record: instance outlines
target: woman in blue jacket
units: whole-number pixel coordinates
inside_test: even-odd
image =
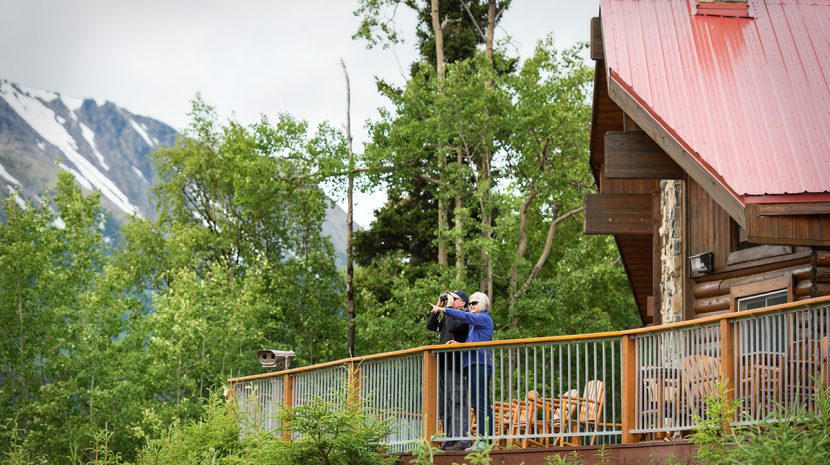
[[[464,352],[463,365],[467,379],[471,404],[476,415],[476,424],[479,437],[482,438],[493,434],[493,415],[490,401],[489,380],[492,370],[492,363],[487,349],[477,349]],[[432,312],[443,312],[448,315],[465,322],[470,326],[466,341],[467,343],[492,341],[494,325],[489,313],[490,305],[488,296],[481,292],[477,292],[469,297],[469,313],[456,309],[434,306]],[[484,448],[488,443],[480,438],[469,450],[476,450]]]

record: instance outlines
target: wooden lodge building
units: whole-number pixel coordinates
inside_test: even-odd
[[[599,193],[586,195],[584,229],[589,234],[613,234],[616,240],[644,325],[654,325],[830,295],[830,0],[760,0],[721,2],[686,0],[601,0],[601,16],[591,21],[591,56],[596,62],[589,158]]]

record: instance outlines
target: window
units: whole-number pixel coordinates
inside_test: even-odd
[[[767,363],[772,361],[764,359],[773,356],[783,354],[785,350],[785,339],[787,331],[787,321],[779,316],[766,317],[763,321],[753,320],[747,320],[739,323],[740,332],[739,333],[741,353],[744,357],[754,357],[754,362],[760,357]],[[745,311],[769,306],[787,302],[787,293],[786,289],[756,295],[738,299],[738,311]]]
[[[746,284],[733,286],[730,288],[731,300],[731,311],[745,311],[789,302],[794,300],[793,275],[786,275],[779,277]]]
[[[786,303],[788,302],[787,288],[779,290],[751,296],[738,299],[737,304],[737,311],[743,311],[756,309]]]
[[[782,315],[768,315],[759,319],[737,320],[738,327],[737,336],[740,341],[740,351],[742,357],[756,357],[752,360],[757,362],[759,357],[771,363],[767,358],[776,356],[784,353],[788,322]],[[733,298],[733,308],[739,312],[763,308],[789,302],[793,288],[791,275],[735,287],[730,290]]]

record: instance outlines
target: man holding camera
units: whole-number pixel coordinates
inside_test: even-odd
[[[443,351],[438,353],[438,413],[444,428],[445,436],[449,438],[460,437],[466,434],[469,428],[469,408],[465,394],[461,360],[459,351]],[[429,315],[426,326],[428,330],[439,332],[439,344],[465,343],[469,330],[468,323],[443,313],[434,312]],[[468,305],[468,297],[462,290],[443,293],[439,299],[438,306],[462,310]],[[467,441],[451,440],[444,441],[441,448],[446,451],[461,451],[468,447]]]

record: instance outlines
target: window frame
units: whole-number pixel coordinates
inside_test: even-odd
[[[747,284],[730,287],[731,304],[729,309],[733,312],[738,312],[738,301],[746,298],[784,290],[787,292],[787,302],[793,302],[795,297],[794,292],[794,280],[792,274]]]

